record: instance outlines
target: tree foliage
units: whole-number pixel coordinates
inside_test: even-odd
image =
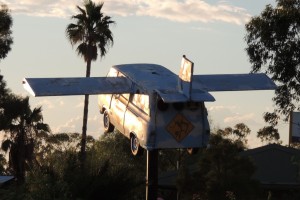
[[[47,143],[42,143],[40,149],[44,149],[49,153],[43,154],[44,158],[39,160],[39,165],[35,165],[29,172],[25,183],[25,187],[23,199],[115,199],[134,200],[145,199],[144,193],[145,181],[145,157],[133,157],[129,149],[128,139],[119,133],[111,134],[101,138],[97,141],[93,140],[88,140],[87,157],[86,163],[84,170],[81,169],[80,160],[77,152],[81,149],[77,147],[80,143],[80,138],[78,133],[62,133],[57,135],[50,135],[47,139]],[[54,148],[49,149],[49,145]]]
[[[2,4],[0,10],[0,59],[4,59],[7,55],[10,50],[11,50],[11,46],[13,42],[13,38],[11,37],[12,31],[11,32],[12,22],[12,18],[8,9],[6,5]],[[1,111],[1,105],[5,100],[10,92],[10,90],[6,87],[6,83],[4,80],[2,75],[0,73],[0,113]]]
[[[278,129],[277,129],[272,126],[268,126],[261,128],[257,133],[257,137],[260,138],[261,142],[276,143],[281,143],[280,139],[280,135],[279,134]]]
[[[4,139],[2,142],[1,149],[8,153],[9,150],[9,165],[15,175],[20,183],[24,182],[26,166],[32,165],[35,142],[35,138],[40,134],[51,131],[50,130],[49,126],[43,122],[42,112],[41,107],[35,108],[31,110],[28,97],[24,98],[11,94],[9,98],[1,104],[2,112],[0,115],[0,131],[4,131],[5,134]]]
[[[252,72],[264,71],[271,76],[278,86],[275,92],[275,96],[273,99],[277,107],[274,113],[283,114],[287,121],[287,117],[291,111],[300,109],[300,104],[298,103],[300,99],[300,18],[300,0],[277,0],[276,8],[270,5],[267,5],[260,15],[252,18],[246,25],[246,29],[247,33],[245,37],[248,46],[246,50],[252,65]]]
[[[11,50],[11,46],[13,43],[13,39],[11,35],[12,33],[11,29],[13,22],[13,21],[8,8],[6,5],[2,4],[0,10],[0,59],[4,59],[7,55],[10,50]]]
[[[184,197],[187,199],[207,199],[211,200],[226,199],[257,199],[255,198],[257,187],[257,182],[251,179],[255,169],[251,161],[247,158],[240,156],[239,153],[244,150],[241,146],[230,139],[225,138],[219,134],[212,134],[209,144],[210,147],[202,151],[196,170],[192,173],[184,169],[179,177],[178,182],[179,189]]]
[[[234,128],[230,127],[226,127],[225,129],[221,129],[217,130],[217,134],[222,136],[228,139],[230,139],[235,143],[239,143],[243,146],[247,145],[247,137],[251,132],[250,128],[245,124],[243,123],[239,123],[235,125]]]

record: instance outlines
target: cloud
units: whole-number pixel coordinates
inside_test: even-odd
[[[151,16],[154,17],[166,19],[173,21],[182,22],[202,22],[204,23],[220,21],[223,22],[236,24],[240,25],[247,21],[250,16],[251,15],[247,14],[245,9],[233,6],[224,2],[219,2],[213,5],[201,0],[186,0],[181,2],[177,1],[167,0],[163,1],[157,0],[152,1],[147,1],[148,3],[141,4],[141,5],[137,11],[137,15]]]
[[[15,14],[24,14],[32,16],[45,17],[65,17],[70,16],[71,12],[75,10],[75,6],[76,4],[80,4],[80,1],[64,0],[38,0],[40,1],[32,0],[4,0],[3,3],[7,5],[14,15]]]
[[[75,117],[70,119],[66,122],[65,123],[52,128],[52,132],[55,133],[70,132],[74,132],[81,133],[82,129],[82,116],[77,116]],[[99,115],[95,115],[88,118],[87,133],[88,135],[92,135],[94,138],[98,138],[103,131],[104,131],[103,126],[102,118],[99,117]]]
[[[255,119],[255,114],[253,113],[247,113],[249,114],[239,115],[239,114],[232,116],[227,117],[224,119],[224,123],[235,123],[235,124],[243,122],[251,121]]]
[[[53,132],[55,133],[68,132],[78,132],[80,130],[80,126],[82,126],[82,118],[81,116],[77,116],[77,117],[72,118],[67,121],[66,123],[59,125],[58,126],[53,128]]]
[[[150,0],[146,1],[142,0],[107,0],[103,8],[103,12],[111,16],[121,16],[125,17],[130,16],[148,16],[182,23],[195,22],[209,23],[214,22],[222,22],[241,25],[248,21],[250,14],[243,8],[232,5],[226,1],[220,1],[214,4],[210,4],[202,0]],[[4,0],[3,2],[12,10],[13,14],[23,14],[42,17],[59,17],[68,18],[76,12],[76,5],[82,5],[82,1],[76,0],[38,0],[40,1],[32,0]]]
[[[213,112],[224,110],[231,110],[231,111],[236,109],[239,108],[235,105],[227,106],[220,105],[216,105],[218,106],[210,106],[208,107],[208,111]]]
[[[44,108],[51,109],[55,108],[54,103],[51,101],[44,99],[46,100],[44,100],[37,102],[37,103],[35,107],[42,106]]]
[[[258,127],[263,125],[263,122],[262,117],[256,115],[255,113],[251,112],[245,112],[244,109],[240,108],[239,106],[233,105],[225,105],[227,106],[221,105],[217,105],[213,106],[207,106],[208,112],[213,122],[213,126],[215,126],[223,128],[229,126],[233,126],[237,124],[238,123],[244,123],[249,126],[254,127]]]
[[[65,105],[64,101],[62,99],[58,98],[57,99],[53,101],[54,100],[50,100],[45,98],[44,99],[36,102],[34,107],[42,106],[43,109],[53,109],[59,107],[61,107]]]
[[[84,106],[84,102],[82,101],[78,103],[75,107],[76,108],[83,108]]]

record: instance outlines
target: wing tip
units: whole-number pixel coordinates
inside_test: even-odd
[[[31,94],[32,96],[36,97],[36,94],[35,93],[28,82],[29,81],[25,78],[23,78],[22,83],[23,86],[25,90]]]

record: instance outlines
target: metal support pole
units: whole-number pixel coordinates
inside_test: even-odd
[[[146,178],[146,200],[155,200],[157,199],[158,189],[158,151],[156,148],[155,150],[149,151],[147,151],[147,159]]]
[[[291,110],[290,115],[289,130],[289,137],[288,146],[291,147],[292,141],[292,132],[293,118],[293,113]]]

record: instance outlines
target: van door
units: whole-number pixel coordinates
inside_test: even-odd
[[[125,113],[127,108],[129,96],[129,94],[116,94],[112,96],[111,106],[110,111],[111,109],[111,118],[112,122],[119,131],[123,134],[125,134],[124,131],[124,121]]]
[[[124,120],[125,114],[128,104],[130,94],[128,93],[129,94],[124,93],[126,94],[116,94],[112,95],[111,101],[110,104],[110,116],[112,124],[123,134],[124,134]],[[122,73],[114,69],[111,73],[110,76],[125,77]],[[128,82],[130,82],[129,79]]]
[[[150,116],[149,95],[144,94],[140,94],[136,93],[138,94],[132,94],[130,98],[128,106],[126,111],[124,123],[125,135],[129,137],[130,137],[130,133],[134,133],[138,138],[141,145],[143,146],[145,144],[146,134],[147,136],[149,130],[148,128],[149,126]]]

